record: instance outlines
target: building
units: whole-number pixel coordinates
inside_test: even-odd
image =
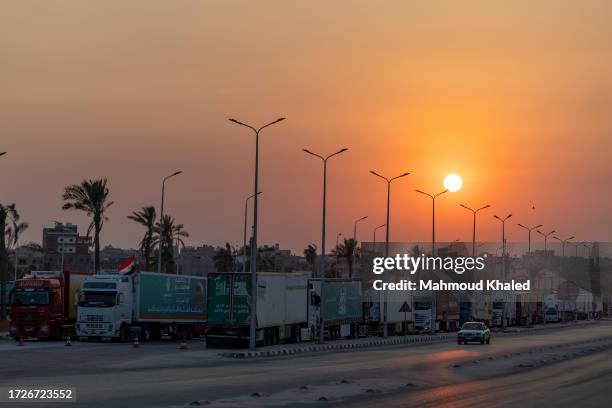
[[[138,264],[144,266],[144,261],[141,256],[140,251],[133,249],[126,249],[116,248],[111,245],[108,245],[100,250],[100,267],[101,271],[117,272],[121,264],[122,264],[131,257],[135,257]]]
[[[79,235],[77,225],[69,223],[62,223],[56,222],[54,227],[47,228],[43,228],[43,257],[45,269],[61,269],[63,263],[64,267],[73,272],[91,272],[93,269],[93,260],[90,252],[90,248],[92,241],[90,237]]]
[[[178,273],[183,275],[202,276],[206,276],[212,272],[216,272],[216,270],[213,258],[215,250],[213,246],[203,245],[204,246],[196,247],[188,246],[183,248],[178,256],[176,257],[178,269]]]

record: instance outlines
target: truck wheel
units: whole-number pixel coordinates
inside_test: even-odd
[[[122,324],[120,328],[120,336],[119,338],[120,342],[127,342],[129,339],[129,330],[127,326],[128,325]]]

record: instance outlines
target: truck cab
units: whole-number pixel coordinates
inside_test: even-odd
[[[125,341],[129,336],[129,326],[132,322],[133,306],[132,277],[118,274],[100,275],[87,279],[83,282],[79,296],[77,311],[76,333],[78,337],[97,338],[120,338]]]
[[[65,319],[65,310],[64,275],[59,271],[39,271],[16,281],[10,295],[10,316],[11,322],[9,328],[10,335],[15,338],[27,337],[56,339],[61,335],[61,329]]]

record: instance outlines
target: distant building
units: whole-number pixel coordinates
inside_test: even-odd
[[[182,249],[176,259],[178,268],[178,273],[183,275],[202,276],[206,276],[212,272],[216,272],[216,270],[213,258],[215,250],[212,246],[205,245],[198,247],[187,246]]]
[[[100,252],[100,269],[103,271],[111,271],[115,272],[118,271],[120,265],[130,258],[135,257],[138,264],[144,266],[144,261],[141,256],[140,251],[133,249],[126,249],[116,248],[111,245],[106,245]]]
[[[93,270],[93,266],[92,257],[89,249],[92,243],[91,237],[78,235],[78,226],[70,223],[55,223],[55,226],[51,228],[43,228],[43,256],[45,269],[60,269],[62,264],[62,259],[64,265],[68,270],[76,272],[89,272]]]
[[[25,245],[16,248],[13,255],[14,257],[16,253],[17,260],[16,267],[17,271],[16,276],[20,277],[32,271],[45,269],[44,255],[41,247]]]

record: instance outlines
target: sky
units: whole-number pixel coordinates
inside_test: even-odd
[[[492,216],[513,213],[513,220],[586,241],[612,241],[612,192],[610,188],[612,140],[612,3],[605,1],[427,2],[311,1],[64,1],[60,2],[7,0],[0,11],[0,150],[9,153],[0,159],[0,203],[15,203],[30,227],[21,240],[41,241],[42,227],[56,220],[77,223],[84,232],[88,223],[85,214],[61,210],[63,187],[90,178],[108,177],[113,202],[102,235],[102,245],[136,248],[144,229],[125,217],[147,204],[159,207],[162,177],[180,169],[185,173],[167,182],[165,208],[191,235],[188,245],[242,243],[244,199],[253,192],[255,136],[227,120],[230,116],[258,126],[282,116],[288,119],[263,131],[260,138],[260,198],[259,243],[276,243],[300,253],[308,243],[319,243],[321,230],[322,162],[302,152],[302,147],[325,155],[344,147],[350,150],[328,161],[328,243],[334,243],[337,232],[351,237],[355,218],[369,217],[359,225],[358,240],[371,240],[373,228],[385,222],[386,185],[368,170],[391,176],[408,171],[411,175],[393,183],[391,198],[391,241],[427,241],[431,234],[431,201],[413,190],[441,191],[444,176],[453,172],[463,177],[464,189],[440,197],[436,210],[438,240],[471,240],[471,214],[458,205],[493,206],[479,214],[477,240],[499,240],[500,225]],[[509,241],[526,240],[526,233],[512,222],[506,229]]]

